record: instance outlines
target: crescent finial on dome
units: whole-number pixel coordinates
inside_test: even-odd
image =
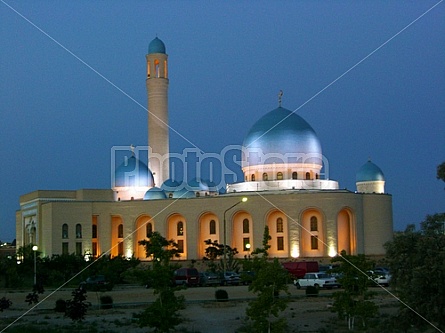
[[[282,101],[283,92],[281,89],[278,94],[278,103],[279,107],[281,107]]]

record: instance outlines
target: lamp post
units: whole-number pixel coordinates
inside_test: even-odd
[[[227,258],[226,231],[226,213],[233,208],[238,205],[242,203],[247,201],[248,199],[247,197],[243,197],[240,201],[234,204],[225,210],[223,216],[223,241],[224,245],[223,252],[223,266],[224,280],[225,278],[227,267]]]
[[[35,244],[32,248],[32,249],[34,253],[34,285],[37,285],[36,270],[36,253],[38,249],[38,246],[36,245]]]

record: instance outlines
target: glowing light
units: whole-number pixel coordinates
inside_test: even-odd
[[[242,202],[244,202],[248,201],[248,198],[247,197],[243,197],[242,200]]]
[[[33,251],[37,251],[38,250],[38,246],[34,245],[32,248]]]
[[[298,245],[293,245],[292,248],[291,252],[291,256],[294,258],[298,258],[300,254],[299,252],[299,248]]]
[[[328,255],[331,257],[335,257],[337,254],[337,252],[334,245],[330,245],[332,246],[329,246],[329,250]]]

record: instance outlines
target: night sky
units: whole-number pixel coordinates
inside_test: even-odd
[[[38,189],[111,188],[111,151],[114,146],[147,146],[146,54],[149,42],[157,36],[164,41],[169,59],[169,114],[171,127],[180,134],[170,131],[170,150],[179,153],[193,144],[205,153],[220,153],[227,145],[239,145],[255,121],[278,105],[277,92],[283,91],[283,107],[295,111],[310,123],[319,136],[324,154],[329,164],[329,177],[339,182],[341,188],[355,190],[355,173],[369,158],[383,170],[386,178],[386,192],[393,194],[394,228],[402,231],[408,223],[420,223],[426,215],[445,211],[445,184],[436,179],[436,168],[445,158],[445,3],[437,1],[108,1],[0,1],[0,128],[1,142],[0,241],[12,241],[15,237],[15,212],[19,207],[19,196]]]

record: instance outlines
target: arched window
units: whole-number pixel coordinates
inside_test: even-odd
[[[168,197],[171,198],[173,198],[173,193],[169,193]]]
[[[318,231],[318,222],[317,218],[318,217],[312,216],[310,220],[310,231]]]
[[[255,174],[252,174],[251,177],[251,181],[255,181]]]
[[[183,222],[181,221],[180,220],[177,224],[177,236],[183,236],[184,232],[183,227]]]
[[[157,59],[156,58],[154,62],[155,70],[155,77],[158,78],[160,77],[160,73],[159,60]]]
[[[216,234],[216,224],[215,220],[211,220],[209,224],[210,234]]]
[[[308,172],[306,172],[306,180],[310,180],[310,173]]]
[[[153,231],[153,228],[152,223],[147,223],[146,226],[146,236],[148,239]]]
[[[277,217],[276,224],[276,232],[278,233],[282,233],[283,231],[283,220],[280,216],[278,219]]]
[[[317,172],[315,178],[318,179],[319,179],[319,174]]]
[[[97,238],[97,226],[98,225],[94,224],[92,226],[92,238],[94,238],[92,239]]]
[[[245,233],[245,234],[250,232],[249,229],[249,221],[248,219],[244,219],[243,222],[243,233]]]
[[[118,227],[118,238],[123,238],[123,224],[119,224]]]
[[[149,61],[147,64],[147,78],[150,78],[150,67],[151,65]]]
[[[76,224],[76,238],[82,238],[82,228],[81,224]]]
[[[263,173],[263,181],[268,181],[268,174],[267,173]]]
[[[298,173],[296,172],[292,172],[292,179],[298,179]]]
[[[283,180],[283,173],[282,172],[278,172],[277,175],[277,180]]]
[[[62,238],[67,239],[69,237],[68,230],[68,226],[67,224],[63,224],[62,229]]]

